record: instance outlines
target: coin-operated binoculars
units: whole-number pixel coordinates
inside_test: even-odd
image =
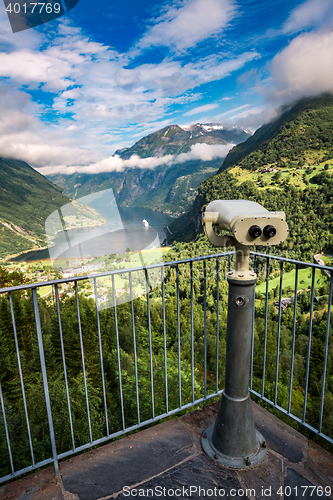
[[[270,212],[256,202],[244,200],[216,200],[209,204],[202,216],[205,233],[211,243],[216,246],[235,246],[235,269],[227,274],[227,279],[229,284],[225,384],[215,425],[210,426],[202,435],[202,445],[205,452],[219,464],[233,468],[245,468],[258,464],[265,456],[267,450],[264,437],[255,429],[249,390],[249,379],[251,348],[251,337],[253,320],[256,274],[249,269],[250,245],[272,246],[282,242],[288,237],[288,228],[284,212]],[[215,234],[214,228],[230,231],[230,236],[219,236]]]

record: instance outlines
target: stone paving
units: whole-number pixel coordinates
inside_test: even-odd
[[[265,499],[294,500],[298,499],[313,500],[333,499],[333,456],[312,441],[308,439],[256,404],[252,402],[256,428],[265,436],[268,450],[265,459],[255,467],[244,470],[234,470],[218,466],[203,453],[200,438],[205,429],[216,420],[218,403],[157,425],[60,463],[60,476],[55,477],[53,466],[0,487],[0,500],[105,500],[113,498],[180,498],[228,498],[250,500]]]

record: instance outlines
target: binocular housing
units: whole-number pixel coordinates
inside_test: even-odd
[[[254,245],[270,246],[279,244],[287,238],[288,234],[288,226],[286,222],[284,212],[271,212],[256,202],[245,200],[217,200],[208,204],[202,217],[205,232],[210,242],[216,246],[237,245],[249,246]],[[233,237],[233,241],[225,237],[220,237],[215,234],[214,228],[231,231]]]

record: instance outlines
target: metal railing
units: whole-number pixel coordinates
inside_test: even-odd
[[[225,339],[227,310],[227,291],[226,274],[232,265],[233,252],[213,255],[108,272],[0,289],[0,334],[1,346],[0,389],[0,483],[53,462],[57,475],[59,460],[189,408],[221,394],[224,382]],[[332,332],[331,321],[333,268],[280,257],[252,252],[253,266],[258,275],[252,342],[250,392],[331,443],[333,439],[331,420],[333,397],[333,365],[328,343]],[[102,311],[99,306],[98,286],[107,276],[110,281],[110,290]],[[91,282],[95,300],[84,298],[82,285]],[[46,300],[39,295],[39,289],[52,285],[52,292]],[[136,290],[144,285],[144,297],[136,297]],[[159,286],[152,287],[154,276],[159,278]],[[120,300],[119,293],[127,293],[127,301]],[[122,279],[122,289],[117,291],[117,279]],[[71,284],[70,292],[63,290],[63,284]],[[292,297],[282,298],[289,291]]]

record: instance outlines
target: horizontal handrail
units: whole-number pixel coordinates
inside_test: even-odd
[[[170,267],[191,262],[195,262],[229,255],[233,255],[233,252],[226,252],[191,258],[167,262],[160,262],[126,269],[126,268],[118,270],[111,270],[100,273],[86,274],[78,276],[74,276],[69,278],[63,278],[56,280],[51,280],[43,282],[13,286],[4,288],[0,288],[0,294],[10,291],[20,291],[40,287],[79,281],[89,279],[100,278],[124,273],[141,271],[145,269],[149,270],[164,267]]]

